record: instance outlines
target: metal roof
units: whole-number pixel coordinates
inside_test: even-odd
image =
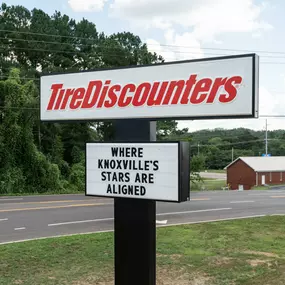
[[[240,157],[231,163],[227,166],[224,168],[226,169],[240,159],[241,160],[243,161],[255,171],[258,172],[268,172],[285,171],[285,156],[278,156],[274,157]]]

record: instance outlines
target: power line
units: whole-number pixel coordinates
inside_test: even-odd
[[[285,118],[285,115],[259,115],[259,118]]]
[[[4,75],[0,75],[0,80],[14,79],[27,80],[36,81],[40,81],[40,78],[26,77],[10,77],[9,75],[5,76]],[[270,115],[266,114],[264,115],[259,115],[260,119],[261,117],[270,118],[280,118],[285,117],[285,115]],[[285,91],[268,90],[268,92],[276,94],[280,94],[285,95]],[[80,72],[79,70],[78,72]]]
[[[78,51],[64,51],[52,49],[38,49],[26,48],[14,47],[13,49],[19,50],[30,51],[48,52],[51,53],[69,54],[78,55],[90,55],[89,53]],[[119,53],[100,52],[93,54],[96,55],[108,55],[109,57],[113,57],[126,56]],[[261,64],[285,64],[285,62],[276,62],[260,61]],[[177,61],[177,58],[163,58],[166,60]],[[5,47],[0,47],[0,49],[4,50],[7,48]],[[214,55],[218,55],[223,56],[223,54],[211,54]],[[191,53],[194,54],[201,54],[199,53]]]
[[[239,142],[231,143],[224,144],[226,143],[216,144],[200,144],[200,147],[207,147],[222,146],[229,146],[243,144],[248,143],[252,143],[256,142],[265,141],[262,139],[258,139],[254,140],[243,141]],[[198,147],[195,145],[191,145],[191,147]]]
[[[0,29],[0,32],[16,33],[20,34],[35,35],[49,37],[66,38],[77,39],[93,41],[98,41],[98,39],[92,39],[84,37],[71,36],[67,36],[55,34],[39,33],[24,31],[10,30],[4,29]],[[249,52],[262,53],[281,54],[285,55],[285,52],[281,51],[256,50],[238,49],[220,48],[205,47],[200,49],[211,50],[234,51],[239,52]],[[148,46],[158,46],[167,47],[192,48],[197,49],[197,47],[191,46],[163,44],[158,43],[156,44],[149,44],[141,42],[144,44]]]
[[[78,52],[72,51],[64,51],[53,49],[47,49],[31,48],[25,48],[17,47],[13,47],[12,49],[28,51],[37,51],[44,52],[55,53],[72,54],[76,55],[77,54],[81,53],[85,54],[84,52],[76,51]],[[8,47],[4,47],[0,46],[0,49],[4,50]]]
[[[5,51],[2,52],[9,51],[7,52],[11,53],[13,49],[18,50],[28,51],[32,51],[47,52],[51,54],[54,53],[66,54],[77,55],[85,55],[90,56],[91,54],[92,53],[87,53],[80,50],[74,51],[70,51],[54,49],[48,49],[34,48],[30,48],[14,47],[12,48],[0,46],[0,49]],[[96,56],[105,55],[111,57],[125,57],[126,55],[116,52],[111,52],[111,53],[107,51],[98,51],[94,50],[94,55]],[[197,53],[195,54],[199,54],[201,53]]]
[[[3,106],[0,106],[0,109],[8,109],[23,110],[40,110],[40,108],[32,107],[15,107],[11,106],[7,107]]]
[[[41,51],[53,53],[52,52],[58,53],[69,54],[90,54],[79,50],[75,51],[68,51],[55,49],[51,49],[33,48],[28,48],[16,47],[12,47],[11,50],[15,49],[18,50],[40,51]],[[115,56],[122,56],[122,54],[118,53],[103,52],[99,51],[101,52],[96,51],[97,54],[103,54]],[[229,54],[208,53],[207,53],[203,53],[207,55],[222,56],[228,56]],[[179,52],[179,51],[177,53],[183,53],[196,54],[198,55],[202,53],[197,52]],[[6,49],[7,47],[0,46],[0,49]],[[108,49],[112,49],[113,48],[105,47],[104,46],[104,50]],[[149,52],[153,52],[155,51],[149,50],[147,51]],[[285,56],[280,58],[284,58],[285,60]],[[9,50],[10,52],[10,47]],[[59,42],[58,44],[60,44]],[[173,52],[175,53],[177,52]],[[169,57],[168,59],[170,59]]]
[[[0,106],[1,109],[33,109],[38,110],[41,108],[39,107],[34,107],[28,108],[30,107],[21,107],[11,106],[7,107],[3,106]],[[273,116],[274,117],[280,118],[278,117],[283,118],[285,118],[285,115],[262,115],[258,117],[269,118]],[[196,119],[191,119],[191,121],[194,120]],[[221,119],[216,119],[219,120]],[[205,120],[207,120],[206,118]]]
[[[72,43],[68,43],[62,42],[64,43],[58,42],[53,42],[41,40],[23,39],[12,38],[0,37],[0,39],[11,41],[16,41],[34,43],[48,44],[61,45],[66,45],[71,46],[77,44]],[[181,54],[200,54],[199,52],[187,51],[175,50],[171,50],[171,52]],[[227,56],[232,54],[218,53],[213,53],[205,52],[203,54],[210,55],[223,56]],[[285,59],[285,56],[278,56],[262,55],[259,57],[270,58],[280,58]],[[107,47],[101,44],[92,44],[98,48],[100,47],[104,47],[104,50],[112,49],[111,47]],[[231,50],[229,49],[208,48],[202,48],[200,49],[215,50],[222,50],[231,51]],[[91,45],[89,44],[80,44],[81,47],[88,47]],[[148,49],[149,52],[156,52],[158,51],[154,50]],[[196,50],[198,49],[193,47],[192,47],[188,47]],[[177,47],[181,47],[179,46],[174,46]],[[285,55],[285,51],[283,54]],[[18,48],[16,47],[15,47],[13,48]],[[236,50],[232,50],[233,51],[235,51]],[[77,53],[77,51],[74,52]],[[270,52],[269,52],[267,53],[272,53]]]
[[[266,123],[265,138],[265,151],[267,157],[268,151],[268,125],[267,120],[266,118]]]
[[[0,80],[3,79],[3,80],[12,79],[28,80],[35,81],[40,81],[40,78],[26,77],[11,77],[7,75],[8,76],[0,75]],[[279,94],[285,95],[285,89],[284,91],[268,90],[270,93]],[[261,115],[258,117],[269,117],[267,118],[272,117],[285,117],[285,115]],[[80,72],[79,70],[78,72]]]
[[[260,61],[260,64],[282,64],[280,65],[285,64],[285,62],[264,62]]]
[[[36,81],[40,81],[40,78],[23,77],[13,77],[0,75],[0,79],[14,79],[27,80]]]
[[[276,51],[272,51],[256,50],[237,49],[217,48],[210,48],[206,47],[202,48],[201,46],[201,49],[210,50],[233,51],[238,52],[255,53],[268,53],[277,54],[281,54],[285,55],[285,52]],[[160,46],[171,47],[188,48],[193,48],[197,49],[197,47],[174,45],[156,44]],[[150,45],[156,45],[154,44],[147,44]]]
[[[242,142],[228,143],[228,141],[226,145],[225,143],[219,144],[201,144],[198,146],[203,147],[220,146],[225,146],[223,147],[229,146],[242,144],[258,142],[262,142],[265,140],[263,139],[256,139],[256,140],[240,141]],[[271,141],[275,140],[273,141],[279,141],[284,139],[270,139]],[[197,145],[191,145],[192,148],[196,147],[197,149]]]
[[[49,37],[66,38],[78,39],[85,40],[90,40],[90,38],[81,37],[73,36],[67,36],[55,34],[38,33],[33,32],[21,31],[14,30],[0,29],[0,32],[16,33],[20,34],[24,34],[35,35]]]

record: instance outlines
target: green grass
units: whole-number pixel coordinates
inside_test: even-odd
[[[285,187],[285,185],[276,184],[272,184],[268,186],[256,186],[252,187],[252,190],[269,190],[273,187],[277,187],[275,186],[281,187]]]
[[[237,285],[280,285],[285,283],[285,216],[269,217],[223,222],[162,228],[157,229],[157,284],[170,284]],[[99,233],[101,234],[86,235],[34,241],[5,245],[0,246],[0,285],[6,285],[20,284],[25,285],[74,285],[113,284],[113,233]]]
[[[13,196],[33,196],[50,195],[59,195],[76,194],[83,194],[86,192],[82,191],[80,191],[69,189],[71,190],[57,191],[52,191],[40,193],[39,192],[27,193],[10,193],[0,194],[0,197],[3,197],[8,196],[6,197]]]
[[[226,180],[208,179],[204,179],[204,177],[202,182],[195,183],[191,182],[190,185],[190,191],[197,191],[218,190],[222,190],[222,187],[226,187]]]
[[[270,187],[268,186],[255,186],[254,188],[253,186],[251,190],[270,190]]]

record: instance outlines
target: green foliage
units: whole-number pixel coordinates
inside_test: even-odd
[[[29,179],[28,181],[31,188],[30,189],[31,192],[35,192],[42,193],[51,191],[54,192],[60,191],[61,185],[60,177],[60,173],[58,165],[50,163],[47,159],[44,154],[37,151],[35,154],[33,161],[33,165],[31,171],[26,174]]]
[[[194,155],[191,159],[191,171],[194,172],[200,172],[204,170],[205,168],[205,157],[202,155]]]
[[[107,140],[113,137],[114,130],[111,122],[59,124],[53,123],[41,123],[39,116],[39,75],[54,72],[77,71],[99,68],[115,67],[162,62],[162,57],[148,51],[146,44],[142,43],[139,37],[129,32],[106,35],[97,31],[95,24],[85,19],[77,21],[59,12],[48,15],[44,11],[37,9],[30,10],[22,6],[15,6],[2,3],[0,7],[0,35],[1,39],[0,50],[0,175],[0,194],[29,192],[34,193],[80,191],[84,190],[84,180],[85,172],[84,159],[85,143],[89,141]]]
[[[9,167],[11,168],[1,168],[0,181],[0,194],[4,194],[21,193],[25,192],[25,182],[26,182],[21,168],[13,167]]]
[[[183,130],[178,129],[178,122],[173,120],[159,120],[157,123],[157,139],[160,140],[170,140],[172,139],[177,140],[177,137],[181,137],[182,136],[188,132],[188,130],[187,128],[181,129]]]
[[[129,32],[125,32],[108,35],[98,32],[95,24],[85,19],[77,21],[59,12],[48,15],[44,11],[37,9],[30,10],[22,6],[15,6],[2,3],[0,7],[0,35],[1,39],[0,50],[0,194],[7,193],[37,192],[41,193],[49,192],[82,191],[84,187],[84,150],[86,141],[107,141],[113,139],[114,131],[112,122],[80,123],[63,124],[51,123],[41,123],[39,116],[39,75],[55,72],[64,72],[88,70],[96,68],[104,68],[156,63],[163,62],[163,58],[155,53],[150,53],[139,37]],[[214,169],[223,169],[232,159],[232,150],[234,154],[234,159],[240,156],[261,155],[264,151],[264,133],[244,129],[227,130],[217,129],[212,131],[204,130],[197,132],[189,133],[187,128],[179,130],[177,121],[171,120],[162,120],[157,122],[157,140],[178,140],[189,141],[191,145],[191,181],[200,181],[199,173],[203,168]],[[281,131],[269,132],[269,152],[273,155],[285,155],[285,132]]]
[[[219,128],[212,130],[203,130],[185,134],[182,138],[188,137],[191,141],[191,156],[197,155],[199,148],[199,153],[205,157],[205,169],[222,169],[233,160],[241,156],[261,156],[265,151],[265,131],[257,131],[241,128],[229,130]],[[285,156],[285,130],[268,131],[268,151],[273,156]]]
[[[85,165],[81,163],[77,163],[72,166],[70,175],[69,180],[69,182],[73,185],[80,191],[84,191],[85,183]]]
[[[199,173],[205,169],[205,157],[202,155],[195,155],[191,158],[190,163],[190,173],[191,173],[190,177],[190,181],[194,184],[196,184],[202,181],[201,177],[200,177]]]

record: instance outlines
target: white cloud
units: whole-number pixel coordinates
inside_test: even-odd
[[[271,7],[271,3],[257,0],[180,0],[179,2],[175,0],[112,0],[109,7],[109,15],[130,23],[129,29],[139,35],[143,32],[147,35],[148,32],[156,33],[157,31],[163,35],[165,41],[159,40],[154,36],[151,38],[147,36],[145,41],[147,43],[149,50],[163,56],[168,61],[182,60],[186,59],[201,58],[205,56],[201,47],[204,43],[209,42],[213,44],[222,43],[222,36],[232,34],[238,39],[242,39],[242,35],[246,33],[251,35],[254,39],[262,36],[265,31],[272,29],[272,25],[262,20],[262,15],[263,11]],[[246,127],[256,129],[263,129],[265,122],[265,118],[243,120],[237,119],[227,120],[179,121],[179,127],[189,127],[191,131],[203,128],[212,128],[221,127],[225,128],[242,127]],[[260,89],[260,114],[272,115],[283,114],[282,106],[285,106],[285,99],[281,96],[275,96],[262,87]],[[103,9],[108,0],[67,0],[70,6],[75,12],[86,11],[99,11]],[[268,127],[273,129],[284,128],[285,119],[270,119],[271,125]]]
[[[179,128],[189,128],[189,131],[194,131],[202,129],[224,128],[226,129],[237,128],[242,127],[259,130],[263,129],[265,125],[265,117],[261,117],[257,119],[245,119],[209,120],[182,121],[178,123]],[[274,115],[283,114],[283,110],[285,105],[285,100],[284,96],[276,96],[268,91],[265,87],[261,86],[260,88],[259,103],[259,115]],[[268,130],[280,129],[284,129],[285,118],[268,118],[268,124],[269,122]]]
[[[91,12],[93,11],[97,12],[103,10],[105,3],[109,0],[68,0],[68,3],[72,10],[76,12]]]
[[[147,44],[150,51],[154,51],[163,56],[166,61],[172,61],[205,57],[200,44],[209,41],[216,44],[221,42],[217,37],[226,33],[242,33],[249,32],[254,37],[260,36],[264,30],[271,29],[270,25],[260,20],[262,11],[268,7],[263,3],[259,5],[254,4],[254,0],[180,0],[178,5],[176,0],[142,0],[138,1],[128,0],[114,0],[113,4],[110,4],[110,15],[130,22],[132,30],[148,32],[147,31],[154,28],[161,30],[164,36],[164,43],[160,44],[155,38],[146,39]],[[213,53],[214,56],[218,55]]]
[[[173,45],[174,45],[177,52],[182,59],[200,58],[203,57],[203,52],[201,49],[201,45],[200,43],[193,33],[185,33],[180,35],[176,34],[173,38]]]
[[[199,41],[194,37],[192,33],[175,34],[174,30],[170,29],[165,32],[166,45],[164,45],[153,39],[146,40],[148,47],[149,51],[154,52],[164,57],[165,61],[170,61],[190,59],[201,58],[204,56]]]
[[[250,34],[254,38],[261,37],[265,31],[272,29],[272,26],[262,19],[262,12],[271,6],[268,1],[261,3],[253,0],[181,0],[178,2],[174,0],[142,0],[138,1],[128,0],[115,0],[110,6],[110,15],[127,21],[131,24],[131,28],[140,31],[148,32],[148,30],[158,29],[163,33],[165,44],[161,44],[154,38],[146,40],[150,51],[154,51],[163,56],[167,61],[171,61],[205,57],[201,45],[207,42],[221,44],[222,36],[226,35],[233,34],[238,38],[246,33]],[[234,119],[230,120],[184,121],[179,121],[179,127],[189,127],[190,130],[195,130],[203,128],[211,128],[222,127],[226,128],[241,127],[241,126],[256,129],[263,129],[265,122],[265,118],[244,120]],[[260,89],[260,114],[273,115],[278,114],[282,114],[283,99],[275,96],[262,87]],[[274,119],[271,128],[284,128],[284,119]]]
[[[179,3],[175,0],[143,0],[139,1],[127,0],[114,0],[114,3],[110,5],[112,15],[123,19],[128,20],[144,29],[152,28],[167,29],[178,25],[185,29],[193,28],[193,37],[199,40],[204,41],[214,41],[216,36],[225,33],[250,32],[255,35],[259,32],[272,28],[269,24],[260,20],[261,13],[267,6],[263,3],[259,5],[255,4],[253,0],[220,0],[216,1],[210,0],[180,0]]]
[[[150,52],[154,52],[161,56],[168,61],[172,61],[177,60],[175,53],[172,51],[167,47],[162,46],[159,42],[153,39],[147,39],[146,41],[148,48],[148,49]]]

